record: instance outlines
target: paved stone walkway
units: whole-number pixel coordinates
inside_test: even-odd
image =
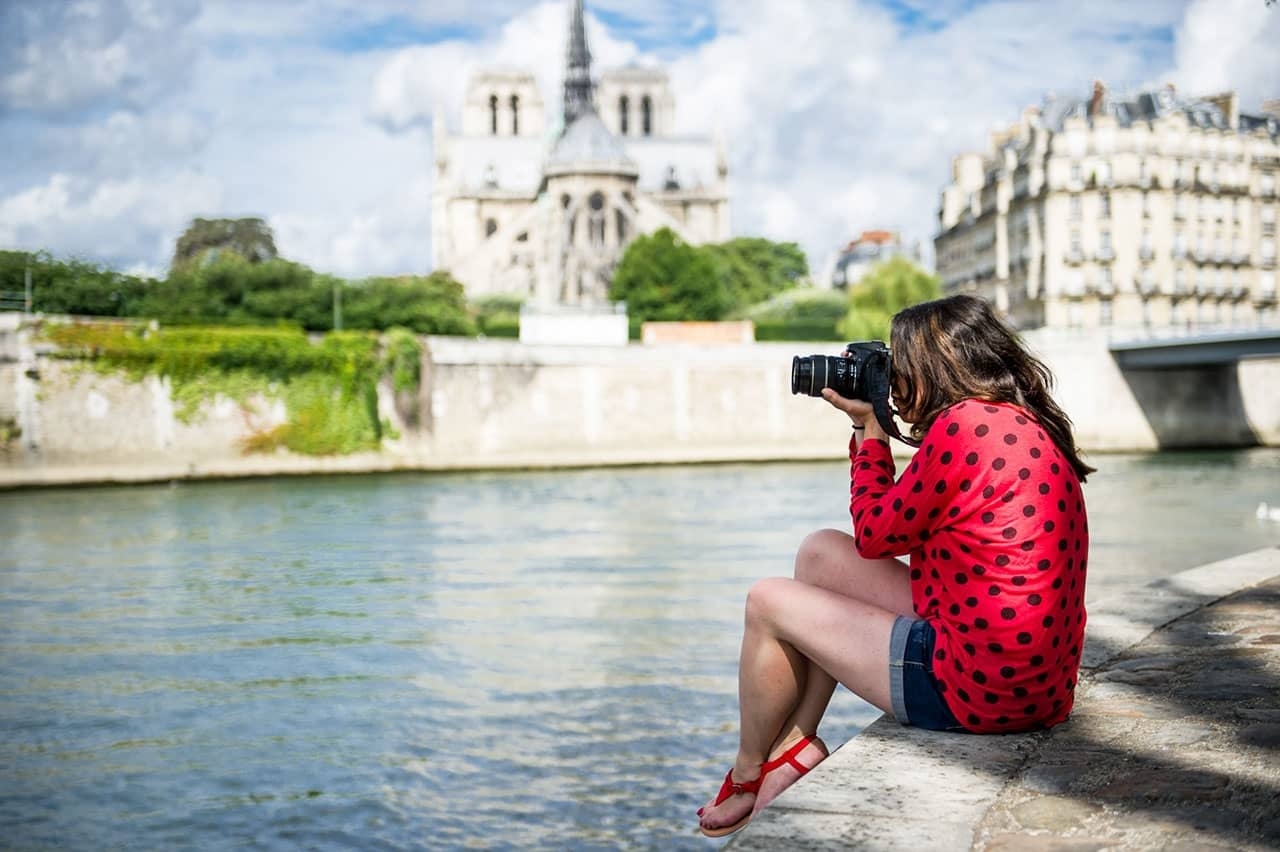
[[[732,850],[844,849],[1021,850],[1280,850],[1280,550],[1271,549],[1192,571],[1154,587],[1142,599],[1100,607],[1100,624],[1091,634],[1072,720],[1047,732],[1009,736],[970,737],[918,731],[881,718],[776,801],[731,843]],[[1222,596],[1213,592],[1234,577],[1237,590]],[[1182,612],[1162,622],[1159,612]]]

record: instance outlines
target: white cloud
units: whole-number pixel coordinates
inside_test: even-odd
[[[145,108],[149,103],[182,85],[186,78],[190,46],[185,29],[197,10],[195,0],[101,0],[97,2],[69,2],[65,0],[13,0],[0,17],[0,108],[21,109],[57,115],[106,103]]]
[[[223,194],[216,180],[189,172],[158,178],[133,177],[125,180],[97,181],[56,173],[44,183],[0,201],[0,246],[55,247],[58,255],[104,258],[121,268],[141,265],[153,270],[167,264],[167,257],[191,210],[218,209]]]
[[[1172,76],[1182,92],[1208,94],[1235,88],[1239,92],[1242,109],[1255,110],[1264,99],[1280,98],[1280,6],[1268,8],[1253,0],[1196,0],[1187,11],[1186,16],[1176,35],[1176,68]]]

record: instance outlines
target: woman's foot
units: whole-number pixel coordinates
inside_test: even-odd
[[[752,817],[761,779],[758,774],[755,779],[743,780],[736,767],[727,776],[718,794],[710,800],[698,812],[700,827],[703,834],[712,837],[721,837],[732,833],[743,827]]]
[[[779,795],[829,756],[829,752],[824,742],[816,736],[794,738],[777,746],[764,766],[759,790],[754,800],[752,816],[758,813]]]

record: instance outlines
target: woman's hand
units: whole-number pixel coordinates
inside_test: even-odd
[[[888,442],[888,436],[880,425],[874,413],[871,403],[862,400],[848,399],[840,395],[830,388],[825,388],[822,392],[822,397],[835,408],[846,413],[854,424],[863,426],[865,430],[860,433],[860,439],[874,438]]]

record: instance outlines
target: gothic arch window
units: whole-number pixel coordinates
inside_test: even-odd
[[[490,96],[489,103],[491,131],[491,135],[498,135],[498,108],[499,100],[496,94]]]
[[[606,234],[606,219],[604,209],[604,197],[598,190],[589,197],[589,205],[590,209],[588,231],[591,244],[596,247],[604,247]]]
[[[642,131],[643,135],[648,136],[652,135],[652,101],[649,95],[645,94],[641,101],[641,111]]]
[[[497,222],[493,218],[488,218],[485,223],[485,235],[486,239],[492,236],[496,231],[498,227]]]
[[[512,135],[519,135],[519,99],[517,95],[513,94],[510,98],[510,105],[512,117]]]
[[[618,244],[621,245],[626,242],[627,237],[626,222],[625,216],[621,210],[614,210],[615,214],[617,233]]]
[[[628,135],[629,131],[629,110],[630,104],[628,96],[622,95],[619,99],[620,135]]]

